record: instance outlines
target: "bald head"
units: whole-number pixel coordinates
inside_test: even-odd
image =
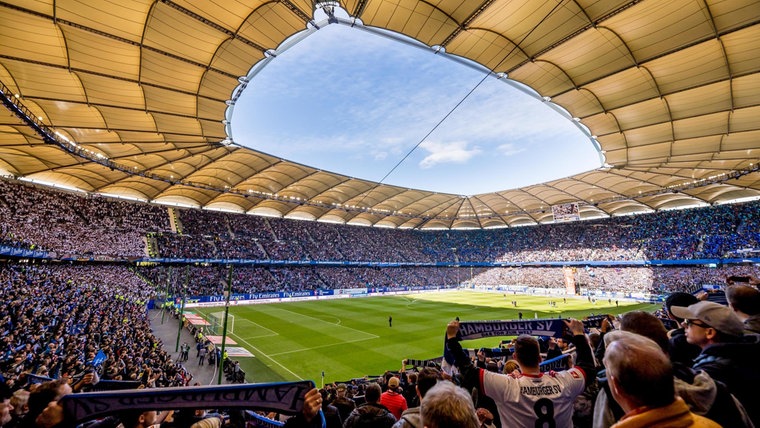
[[[657,343],[650,339],[634,333],[623,331],[615,331],[604,336],[607,347],[603,362],[606,368],[613,396],[626,412],[638,407],[645,406],[653,408],[661,407],[671,404],[675,398],[672,366],[668,357]]]
[[[420,412],[423,425],[427,428],[479,428],[480,424],[470,395],[463,389],[448,381],[443,381],[438,383],[429,390],[421,402]]]

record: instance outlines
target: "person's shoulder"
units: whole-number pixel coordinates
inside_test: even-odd
[[[692,428],[721,428],[721,425],[710,419],[706,417],[692,413],[691,412],[692,420],[692,425],[689,426]]]

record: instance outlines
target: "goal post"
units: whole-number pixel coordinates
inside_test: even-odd
[[[224,326],[224,312],[215,312],[209,314],[209,326],[210,330],[213,335],[221,336],[223,332]],[[235,319],[234,315],[230,314],[228,316],[227,330],[227,334],[234,334],[234,329]]]

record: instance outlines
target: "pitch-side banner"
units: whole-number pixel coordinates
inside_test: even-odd
[[[459,330],[462,340],[476,339],[485,337],[508,336],[514,336],[525,334],[536,336],[562,337],[565,326],[563,319],[534,319],[532,320],[494,321],[464,321],[459,323]]]
[[[301,411],[306,393],[315,386],[310,380],[290,383],[249,384],[195,387],[165,388],[156,389],[68,394],[58,402],[63,406],[67,419],[80,422],[124,411],[145,410],[162,410],[203,408],[241,408],[272,411],[293,415]]]

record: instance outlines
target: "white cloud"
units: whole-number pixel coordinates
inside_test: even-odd
[[[423,159],[419,164],[421,168],[426,169],[430,168],[438,164],[447,163],[464,163],[473,157],[481,153],[480,148],[476,147],[469,149],[467,141],[459,141],[447,143],[425,141],[419,147],[431,153]]]
[[[525,151],[525,147],[518,147],[512,143],[506,143],[498,146],[496,150],[504,156],[511,156]]]

